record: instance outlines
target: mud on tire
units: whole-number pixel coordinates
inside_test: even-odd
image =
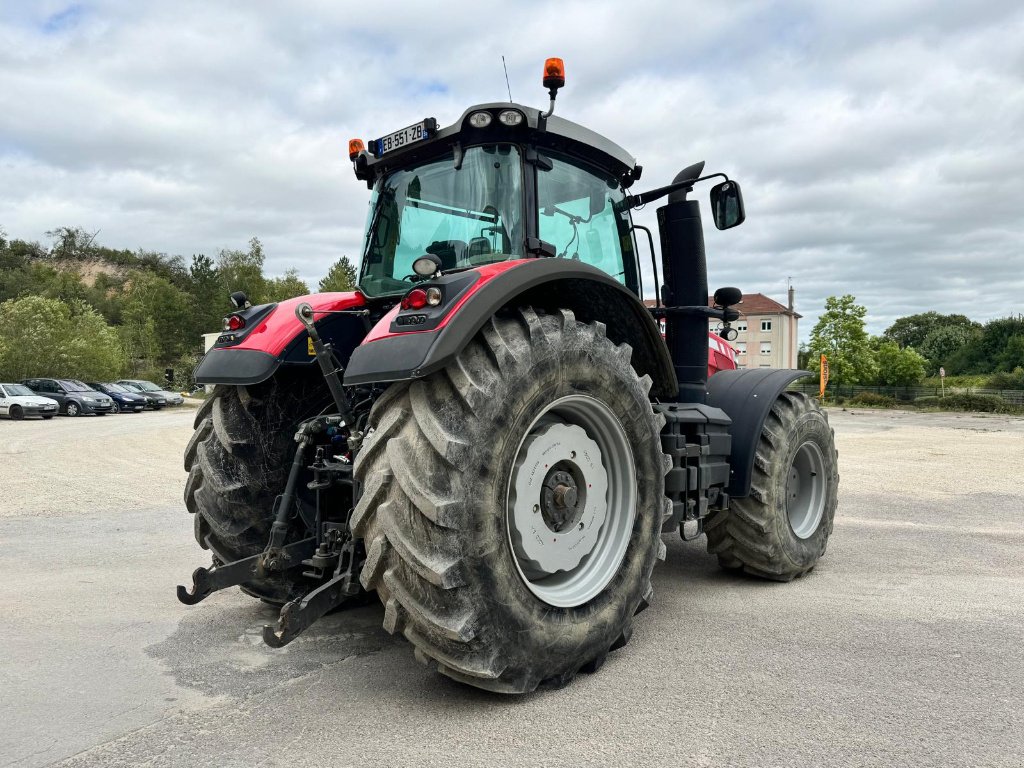
[[[364,538],[368,556],[360,578],[367,590],[376,590],[385,607],[384,627],[409,639],[419,660],[453,679],[485,689],[513,693],[529,692],[542,683],[565,684],[580,670],[596,671],[608,653],[629,641],[634,614],[647,605],[652,593],[650,578],[656,560],[665,556],[659,531],[670,507],[663,494],[666,459],[661,452],[659,434],[664,418],[653,413],[648,396],[650,378],[639,378],[630,365],[631,348],[607,340],[602,323],[580,324],[570,312],[542,316],[527,308],[507,318],[492,318],[450,366],[422,380],[393,385],[375,405],[369,421],[372,428],[354,467],[363,492],[352,519],[356,535]],[[558,608],[537,598],[518,570],[506,523],[509,476],[527,429],[548,404],[571,394],[585,394],[606,404],[623,428],[634,458],[637,488],[635,517],[624,535],[622,562],[599,594],[577,607]]]
[[[215,563],[229,562],[256,554],[265,548],[269,536],[274,500],[283,491],[295,448],[294,435],[299,422],[321,411],[330,400],[323,382],[309,375],[280,373],[268,381],[252,386],[218,385],[198,410],[194,423],[195,431],[186,448],[183,465],[189,473],[184,494],[186,507],[194,516],[195,536],[201,547],[212,551]],[[292,598],[294,583],[285,576],[248,582],[241,590],[272,603],[283,603]]]
[[[784,392],[779,395],[766,420],[756,449],[750,494],[746,497],[732,499],[728,510],[713,513],[705,523],[708,552],[717,555],[721,567],[777,581],[789,581],[810,571],[825,552],[837,505],[838,472],[833,433],[824,409],[802,393]],[[806,485],[820,481],[821,503],[810,504],[807,515],[798,514],[806,506],[801,503],[799,480],[802,475]],[[796,523],[791,519],[791,504]],[[807,471],[813,465],[816,471]]]

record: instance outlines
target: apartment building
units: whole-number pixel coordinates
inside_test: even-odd
[[[794,309],[795,290],[790,286],[788,293],[788,307],[760,293],[744,294],[742,302],[734,308],[740,312],[740,319],[731,325],[738,331],[737,338],[729,343],[737,352],[737,366],[741,368],[769,367],[794,369],[798,367],[798,322],[801,317]],[[720,320],[710,320],[709,329],[715,332],[721,325]],[[644,300],[645,306],[654,307],[654,300]],[[708,305],[713,307],[713,299],[709,296]],[[664,320],[659,324],[664,335]]]
[[[794,369],[798,367],[798,322],[801,317],[794,309],[795,290],[791,287],[788,292],[788,307],[760,293],[744,294],[743,300],[736,308],[740,313],[740,319],[731,325],[738,333],[737,338],[730,342],[737,352],[737,365],[741,368],[769,367]],[[716,320],[710,324],[713,330],[721,324]],[[709,296],[709,306],[714,304]]]

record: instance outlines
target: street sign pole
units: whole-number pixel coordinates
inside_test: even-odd
[[[944,380],[946,375],[944,367],[940,367],[940,382],[942,394],[942,398],[944,398]]]

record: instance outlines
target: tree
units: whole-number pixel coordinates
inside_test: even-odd
[[[299,296],[310,294],[309,286],[300,278],[296,269],[288,269],[282,277],[274,278],[267,281],[266,293],[263,300],[267,302],[276,302]]]
[[[925,375],[926,367],[926,359],[911,347],[901,349],[896,342],[880,339],[875,339],[875,362],[877,366],[877,383],[887,386],[912,386],[918,384]]]
[[[189,272],[189,290],[194,306],[190,335],[196,337],[204,333],[220,331],[222,318],[231,308],[229,301],[229,293],[224,284],[221,274],[210,257],[202,254],[193,256]]]
[[[838,298],[834,296],[826,298],[826,307],[812,331],[809,345],[812,352],[811,364],[816,372],[820,367],[820,355],[825,354],[829,360],[830,378],[837,386],[843,384],[854,384],[874,380],[875,364],[864,322],[866,308],[855,303],[855,296],[845,295]]]
[[[970,342],[951,355],[947,367],[951,373],[962,374],[982,374],[1000,371],[1011,371],[1018,365],[1024,362],[1020,357],[1018,345],[1024,343],[1015,341],[1017,337],[1024,336],[1024,316],[995,319],[988,322]]]
[[[46,236],[53,239],[53,244],[50,251],[52,257],[59,260],[85,260],[91,258],[94,252],[93,243],[99,231],[90,233],[81,227],[61,227],[45,232]]]
[[[199,346],[199,339],[192,334],[190,321],[194,306],[191,298],[173,285],[166,279],[150,272],[136,271],[127,286],[123,311],[124,325],[136,327],[139,333],[148,333],[152,329],[152,336],[146,338],[146,344],[133,344],[131,351],[133,358],[145,357],[152,362],[166,363]],[[155,342],[155,356],[153,348]]]
[[[959,350],[970,343],[980,335],[979,329],[957,324],[937,325],[930,330],[916,349],[926,358],[929,371],[935,373]]]
[[[108,380],[120,376],[125,369],[126,359],[117,334],[96,311],[81,301],[66,302],[35,295],[0,303],[0,380],[10,381],[40,375],[57,375],[68,378]]]
[[[217,267],[222,283],[229,293],[241,290],[245,292],[253,304],[261,303],[265,300],[267,285],[263,273],[265,255],[259,239],[254,236],[249,242],[250,247],[248,251],[232,250],[220,250]]]
[[[914,348],[926,358],[928,370],[934,372],[952,356],[972,339],[981,328],[979,324],[960,314],[941,314],[934,311],[930,311],[897,319],[883,334],[884,338],[895,342],[902,348]]]
[[[333,264],[325,277],[319,281],[319,292],[347,292],[355,290],[357,279],[356,271],[347,256],[343,255],[338,261]]]

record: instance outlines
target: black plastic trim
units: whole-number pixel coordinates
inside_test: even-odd
[[[277,357],[258,350],[221,348],[210,349],[194,372],[196,382],[202,384],[227,384],[246,385],[259,383],[273,375],[280,363]]]
[[[749,495],[756,448],[769,411],[778,397],[793,381],[811,375],[808,371],[787,369],[743,369],[720,371],[712,376],[707,385],[707,404],[722,409],[732,420],[731,479],[727,490],[731,497],[744,497]]]

